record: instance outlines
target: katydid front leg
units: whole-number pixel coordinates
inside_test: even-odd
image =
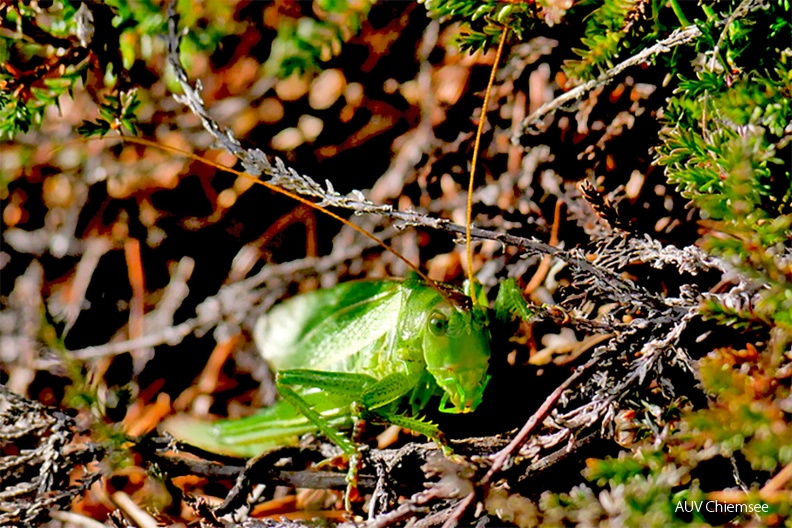
[[[362,409],[363,418],[375,417],[382,421],[404,428],[423,435],[439,444],[442,444],[442,434],[434,424],[383,409],[386,405],[400,399],[414,389],[422,374],[412,375],[412,376],[400,373],[393,373],[378,381],[373,385],[367,388],[360,398]]]
[[[311,406],[292,386],[297,385],[308,388],[317,388],[326,392],[349,397],[352,411],[364,417],[371,417],[421,433],[434,440],[440,442],[441,432],[432,424],[386,411],[381,408],[400,399],[414,388],[420,374],[412,376],[400,373],[393,373],[380,380],[364,374],[333,372],[299,369],[280,371],[276,379],[277,388],[282,397],[297,409],[329,439],[340,448],[349,461],[349,467],[347,476],[348,486],[345,496],[345,506],[349,509],[351,492],[357,488],[357,476],[360,453],[357,446]]]

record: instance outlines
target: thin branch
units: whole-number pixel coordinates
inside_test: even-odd
[[[668,38],[664,39],[623,61],[594,79],[579,85],[542,106],[524,119],[512,136],[512,143],[518,144],[522,135],[529,133],[529,129],[537,125],[547,115],[553,113],[566,104],[581,98],[588,92],[600,86],[608,84],[626,69],[644,62],[656,55],[667,52],[678,46],[691,42],[701,35],[700,29],[696,26],[688,26],[674,31]]]
[[[560,399],[562,395],[579,377],[585,373],[599,361],[599,355],[594,355],[588,362],[580,367],[548,396],[540,407],[529,419],[523,427],[510,443],[493,457],[492,465],[480,482],[483,485],[489,484],[493,476],[501,470],[506,462],[513,453],[518,450],[538,424],[547,416]]]
[[[691,25],[677,29],[668,37],[643,50],[613,67],[595,79],[582,84],[543,105],[523,120],[520,127],[512,134],[512,143],[518,144],[522,135],[530,133],[530,129],[535,126],[547,115],[553,113],[566,104],[581,98],[588,92],[600,86],[609,84],[616,77],[628,68],[644,63],[654,56],[666,53],[679,46],[689,43],[701,36],[701,30],[696,26]],[[716,54],[722,42],[726,29],[735,19],[748,13],[765,7],[768,2],[761,0],[744,0],[728,18],[715,23],[719,26],[726,26],[715,47]]]
[[[454,507],[449,516],[445,521],[441,528],[455,528],[467,509],[472,503],[475,497],[475,492],[471,492],[458,502]]]
[[[188,76],[181,64],[179,55],[182,35],[177,32],[178,17],[174,10],[174,2],[168,8],[168,61],[176,79],[184,91],[184,95],[174,95],[175,99],[189,108],[201,121],[203,126],[217,141],[226,150],[238,158],[247,172],[254,176],[267,176],[269,184],[302,196],[316,199],[316,205],[323,207],[335,207],[353,210],[357,213],[383,214],[393,210],[390,205],[378,205],[365,199],[361,191],[355,190],[346,195],[335,192],[331,182],[325,181],[325,188],[308,176],[300,174],[292,168],[287,167],[281,159],[273,156],[272,160],[258,148],[245,149],[231,131],[226,129],[208,115],[201,93],[202,87],[200,81],[196,81],[195,86],[191,84]]]
[[[736,19],[743,17],[750,12],[761,7],[764,7],[766,3],[761,0],[743,0],[740,4],[723,23],[723,28],[720,34],[717,42],[713,50],[711,59],[708,66],[710,70],[714,71],[716,62],[720,54],[720,50],[729,28]],[[728,68],[728,64],[724,61],[721,62],[724,69]]]

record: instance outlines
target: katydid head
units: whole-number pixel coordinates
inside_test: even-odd
[[[461,303],[452,295],[445,298],[455,304],[445,310],[437,309],[427,319],[428,330],[425,334],[424,353],[428,371],[444,391],[439,410],[448,413],[465,413],[473,411],[480,403],[490,377],[487,373],[490,354],[489,333],[486,327],[487,315],[477,299],[473,264],[472,239],[472,217],[474,182],[480,143],[493,83],[508,32],[503,30],[487,87],[475,139],[467,194],[465,234],[467,259],[468,291],[469,296]]]
[[[447,301],[436,306],[426,319],[423,348],[427,369],[444,392],[439,408],[440,412],[457,413],[465,413],[473,411],[480,403],[489,378],[487,372],[490,355],[489,334],[486,325],[486,314],[481,307],[460,308]]]

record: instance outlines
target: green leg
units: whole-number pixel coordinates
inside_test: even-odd
[[[380,420],[409,430],[421,434],[443,446],[443,435],[436,425],[430,422],[393,413],[389,413],[378,410],[374,410],[365,414],[375,417]]]
[[[443,435],[436,425],[430,422],[394,413],[382,408],[386,405],[397,400],[411,392],[421,380],[422,374],[408,375],[397,373],[388,376],[366,389],[360,400],[363,407],[363,418],[373,417],[377,419],[412,431],[421,434],[443,446]]]
[[[351,497],[357,490],[357,478],[360,462],[360,453],[356,445],[323,417],[289,385],[297,385],[318,388],[328,392],[349,396],[351,405],[357,396],[365,392],[367,386],[376,385],[376,379],[366,375],[296,369],[279,372],[276,380],[277,388],[282,397],[296,408],[329,439],[340,448],[348,459],[347,488],[345,495],[345,506],[347,510],[351,510]]]
[[[356,398],[364,391],[366,387],[377,383],[376,378],[363,374],[321,371],[305,369],[283,370],[277,374],[277,384],[289,386],[298,385],[305,387],[312,387],[319,388],[325,391],[340,395],[345,395]]]
[[[351,456],[356,454],[357,450],[356,446],[333,426],[314,409],[295,391],[290,387],[284,385],[278,384],[277,388],[281,396],[292,405],[296,408],[328,438],[342,450],[346,455]]]
[[[367,389],[360,399],[364,412],[364,418],[369,415],[391,424],[422,434],[442,445],[442,434],[435,424],[417,418],[413,418],[387,411],[381,408],[397,400],[412,391],[421,378],[421,373],[413,376],[398,373],[387,376]]]
[[[382,410],[381,408],[403,397],[413,390],[421,377],[420,373],[412,375],[394,373],[378,381],[368,375],[296,369],[279,372],[277,379],[278,391],[326,436],[349,456],[358,452],[353,444],[312,407],[295,391],[290,386],[295,385],[318,388],[331,393],[349,396],[350,402],[361,411],[382,420],[417,432],[437,441],[441,436],[439,431],[434,425],[419,419],[411,418]]]
[[[321,415],[301,396],[290,386],[295,385],[317,388],[331,393],[350,396],[350,402],[365,411],[378,409],[399,399],[411,391],[417,382],[418,375],[411,376],[399,373],[392,374],[378,381],[368,375],[296,369],[279,372],[276,382],[278,390],[285,400],[296,408],[328,438],[340,448],[346,455],[351,456],[357,452],[357,448]],[[376,415],[385,420],[392,416],[396,421],[392,423],[412,429],[411,425],[418,426],[415,430],[432,438],[438,436],[428,431],[426,422],[379,411]]]
[[[357,401],[367,410],[376,409],[398,400],[410,392],[416,385],[420,378],[420,374],[410,376],[399,373],[394,373],[378,381],[364,390]]]
[[[327,392],[349,397],[354,413],[358,413],[363,417],[372,417],[422,434],[442,445],[442,434],[435,425],[421,420],[392,413],[382,408],[408,394],[420,380],[421,374],[410,375],[394,373],[378,381],[369,376],[361,374],[331,372],[302,369],[295,369],[278,372],[276,383],[278,390],[282,397],[297,409],[349,458],[349,468],[347,478],[349,484],[345,498],[345,506],[349,509],[350,493],[356,489],[358,466],[361,457],[357,446],[318,412],[299,394],[291,386],[298,385],[308,388],[318,388]]]

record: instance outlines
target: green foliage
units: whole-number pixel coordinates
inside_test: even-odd
[[[736,329],[754,331],[759,330],[763,330],[770,325],[770,321],[766,314],[762,314],[750,309],[740,307],[728,306],[711,297],[704,299],[701,305],[701,313],[707,319],[718,321],[721,324]]]
[[[686,521],[676,517],[674,509],[678,501],[702,499],[702,494],[695,484],[683,493],[675,491],[688,480],[687,470],[653,456],[648,460],[641,460],[641,454],[635,457],[622,455],[616,458],[596,462],[593,466],[606,465],[609,472],[627,478],[623,481],[618,478],[605,479],[603,489],[597,492],[586,486],[579,486],[564,494],[544,494],[539,504],[545,515],[544,523],[560,525],[579,524],[588,522],[594,525],[609,523],[625,526],[676,526],[687,525]],[[598,470],[588,470],[594,474]]]
[[[507,496],[502,490],[493,490],[484,502],[488,511],[502,520],[513,522],[519,527],[538,526],[595,526],[599,525],[620,526],[689,526],[689,520],[680,517],[676,509],[680,502],[702,501],[705,497],[694,480],[691,484],[688,470],[675,464],[658,452],[640,453],[636,455],[621,453],[618,457],[601,460],[591,460],[584,474],[589,481],[597,481],[596,487],[585,485],[574,486],[568,493],[543,493],[537,503],[518,495]],[[704,520],[700,513],[693,512],[691,521],[701,524]]]
[[[709,228],[703,243],[709,251],[737,265],[744,274],[767,285],[753,311],[719,306],[707,301],[706,313],[726,323],[745,326],[758,320],[771,322],[788,328],[792,326],[792,290],[789,286],[789,269],[783,257],[788,250],[788,234],[792,218],[792,179],[789,166],[789,124],[792,119],[792,69],[790,65],[792,49],[772,45],[756,62],[756,52],[749,45],[752,36],[763,30],[774,39],[782,28],[792,31],[786,15],[780,9],[769,13],[761,30],[752,20],[737,20],[726,30],[703,23],[697,71],[690,77],[680,75],[680,82],[665,111],[661,143],[657,149],[657,163],[665,166],[668,179],[699,209]]]
[[[119,97],[113,96],[108,96],[105,98],[107,102],[100,104],[99,114],[103,117],[95,122],[86,121],[78,128],[78,132],[85,137],[90,137],[95,135],[102,136],[106,134],[111,130],[116,130],[121,128],[133,135],[136,135],[138,131],[135,112],[140,104],[136,92],[134,90],[127,92],[121,92]]]
[[[657,452],[640,453],[635,457],[628,457],[623,451],[618,457],[603,460],[589,459],[584,475],[588,480],[602,486],[610,482],[616,485],[626,483],[634,477],[659,469],[667,462]]]
[[[148,60],[158,51],[164,51],[164,42],[160,37],[167,33],[167,17],[162,3],[149,0],[130,2],[123,0],[108,0],[106,3],[113,8],[115,15],[111,22],[120,32],[118,43],[122,58],[124,68],[131,68],[136,60]],[[213,51],[223,37],[234,31],[239,24],[232,19],[236,8],[232,2],[211,1],[195,2],[188,0],[177,0],[175,9],[180,17],[180,24],[186,27],[201,27],[201,31],[190,31],[185,37],[182,47],[183,58],[188,62],[193,54],[198,51]]]
[[[314,5],[319,18],[303,17],[297,19],[281,18],[277,36],[273,42],[269,58],[265,64],[265,72],[269,75],[275,75],[282,78],[287,77],[296,72],[300,74],[321,70],[322,64],[340,53],[343,44],[359,32],[363,21],[369,12],[371,5],[369,1],[350,3],[345,0],[315,0]]]
[[[494,306],[495,314],[497,319],[503,321],[509,321],[516,317],[518,317],[524,321],[528,321],[536,314],[526,302],[521,290],[512,278],[500,284]]]
[[[664,142],[658,150],[658,163],[667,167],[669,182],[676,184],[684,196],[691,199],[702,211],[703,217],[715,220],[734,219],[738,216],[755,224],[775,213],[789,210],[789,193],[776,196],[773,178],[788,178],[788,174],[775,174],[777,166],[783,172],[784,163],[777,155],[777,144],[784,135],[784,128],[792,115],[792,107],[787,96],[792,85],[792,72],[777,70],[774,76],[747,75],[727,86],[723,73],[703,71],[694,79],[683,79],[676,93],[685,95],[671,98],[664,119],[672,125],[664,132]]]
[[[135,83],[129,71],[136,61],[153,59],[156,52],[163,52],[165,44],[159,37],[166,32],[166,18],[161,6],[149,0],[136,2],[110,1],[102,3],[65,2],[53,3],[49,8],[20,0],[0,6],[0,15],[16,27],[16,32],[0,34],[0,138],[11,138],[41,125],[46,110],[52,106],[60,111],[60,98],[65,95],[72,97],[77,83],[96,85],[94,101],[100,108],[100,113],[107,113],[110,108],[117,110],[103,116],[104,120],[86,126],[95,134],[108,130],[116,121],[130,132],[136,130],[134,108],[124,108],[120,101]],[[193,51],[212,49],[233,27],[233,5],[225,2],[206,2],[201,4],[180,0],[177,7],[184,15],[184,22],[194,26],[200,18],[208,18],[213,22],[198,32],[190,32],[184,46],[188,60]]]
[[[50,106],[58,107],[58,100],[61,95],[72,92],[75,83],[84,74],[86,63],[71,64],[65,57],[54,62],[51,50],[54,45],[69,43],[62,37],[66,34],[77,32],[76,9],[70,5],[62,6],[60,23],[55,23],[39,28],[46,37],[40,42],[23,38],[25,30],[30,32],[38,13],[30,6],[20,1],[2,7],[0,14],[6,18],[6,22],[15,25],[18,37],[13,33],[0,33],[0,102],[0,139],[13,137],[18,132],[27,132],[31,126],[40,126],[45,109]],[[49,73],[57,66],[62,69],[56,75]]]
[[[304,17],[292,22],[285,22],[280,25],[277,37],[273,42],[271,52],[265,67],[268,74],[283,77],[287,77],[296,71],[300,74],[320,70],[321,64],[339,53],[343,40],[340,28],[330,24],[310,18]]]
[[[566,10],[551,7],[558,2],[541,1],[536,3],[530,2],[505,2],[498,0],[473,1],[469,0],[422,0],[431,16],[435,18],[448,19],[461,22],[467,27],[459,36],[460,49],[472,51],[481,50],[485,51],[496,45],[504,28],[508,28],[521,39],[534,28],[536,23],[543,18],[549,25],[560,22]]]
[[[776,343],[759,353],[751,344],[741,351],[728,348],[715,350],[700,362],[700,375],[702,384],[707,391],[717,397],[708,408],[692,413],[684,418],[679,439],[702,450],[709,446],[716,446],[724,457],[738,450],[755,470],[772,471],[792,462],[792,426],[786,418],[787,407],[785,403],[790,395],[789,385],[783,381],[784,373],[776,366],[782,358],[777,350],[787,343]]]
[[[582,58],[578,60],[570,60],[565,63],[564,71],[571,79],[588,80],[594,77],[600,72],[614,66],[614,60],[618,57],[620,50],[629,48],[626,40],[634,26],[634,22],[644,14],[645,2],[638,0],[610,0],[601,3],[587,18],[587,23],[582,43],[585,47],[572,50]]]

